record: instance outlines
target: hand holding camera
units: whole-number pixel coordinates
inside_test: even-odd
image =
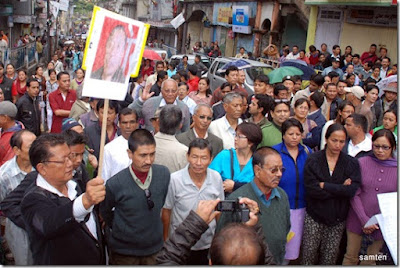
[[[249,226],[254,226],[258,221],[257,215],[259,212],[259,208],[258,203],[248,198],[244,197],[245,198],[239,197],[235,200],[228,200],[220,201],[217,205],[215,209],[222,212],[230,212],[234,215],[238,222],[242,222]]]

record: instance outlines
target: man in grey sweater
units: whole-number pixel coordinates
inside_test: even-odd
[[[170,174],[167,168],[164,166],[154,164],[156,146],[153,135],[149,131],[142,129],[134,130],[128,140],[129,147],[128,154],[133,163],[109,179],[106,184],[106,197],[104,201],[100,206],[100,212],[106,224],[106,238],[108,246],[110,250],[110,264],[115,265],[154,265],[156,256],[163,246],[163,226],[161,220],[161,210],[164,205],[170,179]]]

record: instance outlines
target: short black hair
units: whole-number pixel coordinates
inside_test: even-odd
[[[37,78],[32,77],[28,78],[28,79],[26,83],[26,86],[29,87],[30,87],[32,82],[37,82],[40,86],[40,82],[36,79]]]
[[[209,141],[205,139],[199,138],[197,138],[190,142],[190,143],[188,147],[188,153],[186,154],[190,155],[192,148],[197,148],[201,150],[206,149],[208,149],[210,155],[210,159],[212,156],[213,150],[211,145]]]
[[[320,74],[313,74],[310,79],[310,81],[312,81],[318,85],[318,86],[322,86],[323,85],[325,81],[324,82],[324,77]]]
[[[88,142],[88,139],[85,134],[81,134],[71,129],[65,130],[62,134],[68,146],[72,146],[76,145],[85,144],[85,146]]]
[[[367,133],[368,131],[368,122],[367,118],[364,115],[360,114],[354,113],[350,115],[346,118],[352,118],[353,120],[354,125],[359,126],[361,127],[364,133]]]
[[[188,74],[187,71],[183,70],[179,70],[177,73],[187,81],[189,77],[188,78]]]
[[[304,131],[302,124],[296,119],[294,118],[290,118],[283,122],[283,123],[281,127],[282,133],[282,137],[290,127],[297,127],[302,134]]]
[[[168,75],[166,71],[159,71],[157,74],[157,82],[165,78],[165,76],[169,76]]]
[[[109,100],[109,109],[112,109],[116,112],[114,113],[118,113],[119,111],[119,106],[117,101],[113,100]],[[96,107],[97,111],[99,111],[99,109],[104,108],[104,99],[100,99],[97,104]]]
[[[163,65],[164,67],[164,62],[162,61],[157,61],[156,63],[156,67],[159,65]]]
[[[66,71],[62,71],[58,73],[57,76],[57,80],[60,80],[62,75],[68,75],[70,78],[70,74]]]
[[[255,79],[255,81],[258,81],[266,84],[269,85],[269,77],[267,75],[262,74],[258,75]]]
[[[186,55],[185,54],[182,58],[182,60],[186,58],[188,61],[188,56]]]
[[[228,76],[230,72],[235,71],[239,71],[238,67],[234,66],[229,66],[225,72],[225,75]]]
[[[332,71],[328,73],[328,77],[332,78],[331,79],[335,77],[339,77],[340,75],[336,72]]]
[[[279,92],[280,91],[284,90],[289,91],[289,89],[281,83],[277,83],[276,85],[275,83],[274,90],[274,96],[278,96]]]
[[[354,53],[353,58],[360,58],[360,55],[359,54],[355,54]]]
[[[323,105],[324,99],[324,93],[317,91],[312,94],[311,93],[310,99],[312,102],[313,100],[317,107],[318,108],[319,108]]]
[[[49,133],[45,133],[41,135],[34,141],[33,142],[29,151],[30,162],[35,169],[37,169],[37,165],[46,161],[52,156],[49,151],[50,148],[53,147],[61,145],[66,144],[65,137],[61,134]]]
[[[118,118],[119,122],[121,120],[121,116],[123,116],[133,114],[135,115],[136,120],[138,120],[138,115],[135,109],[131,109],[131,108],[126,107],[122,109],[118,114]]]
[[[263,94],[255,94],[254,97],[258,100],[257,104],[259,108],[263,108],[262,115],[264,116],[268,113],[269,113],[274,102],[274,100],[271,96]]]
[[[196,75],[198,70],[197,66],[193,65],[189,65],[187,68],[187,69],[192,75]]]
[[[137,129],[133,131],[128,139],[128,144],[129,150],[133,153],[136,151],[139,146],[148,145],[156,145],[156,143],[153,134],[151,134],[148,130],[144,129]]]
[[[259,148],[253,153],[253,157],[252,164],[253,168],[256,166],[263,166],[265,163],[265,159],[268,155],[275,154],[279,155],[280,156],[279,152],[275,149],[271,147],[267,146],[264,146]]]

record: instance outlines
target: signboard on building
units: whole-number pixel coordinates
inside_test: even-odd
[[[250,34],[251,32],[251,28],[249,25],[249,7],[247,6],[233,6],[232,21],[232,28],[233,32],[243,33],[246,34]]]
[[[229,27],[231,26],[229,23],[229,19],[232,15],[232,3],[214,3],[213,12],[213,19],[212,23],[215,25],[226,26],[224,27]]]
[[[59,2],[60,6],[60,10],[63,11],[68,11],[69,5],[69,0],[60,0]]]
[[[347,21],[349,23],[378,26],[397,27],[397,8],[364,8],[358,7],[356,8],[350,8],[348,12]]]
[[[29,24],[33,23],[33,21],[32,16],[28,15],[14,15],[13,18],[13,22],[16,23]]]

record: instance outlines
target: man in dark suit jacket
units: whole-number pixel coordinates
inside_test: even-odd
[[[212,157],[214,158],[219,152],[223,150],[223,144],[222,140],[218,137],[208,132],[208,129],[212,119],[213,114],[213,110],[209,106],[205,104],[200,104],[195,107],[193,118],[193,128],[183,133],[176,135],[176,139],[181,143],[189,147],[190,143],[197,138],[203,138],[209,141],[212,147]]]
[[[82,194],[79,186],[72,180],[73,166],[70,149],[66,143],[64,137],[58,134],[44,134],[34,141],[29,152],[32,165],[38,172],[35,181],[27,190],[21,204],[21,211],[30,242],[35,265],[98,265],[105,264],[104,251],[102,244],[101,231],[93,207],[105,198],[105,192],[104,181],[100,178],[95,178],[87,183],[86,192]]]

